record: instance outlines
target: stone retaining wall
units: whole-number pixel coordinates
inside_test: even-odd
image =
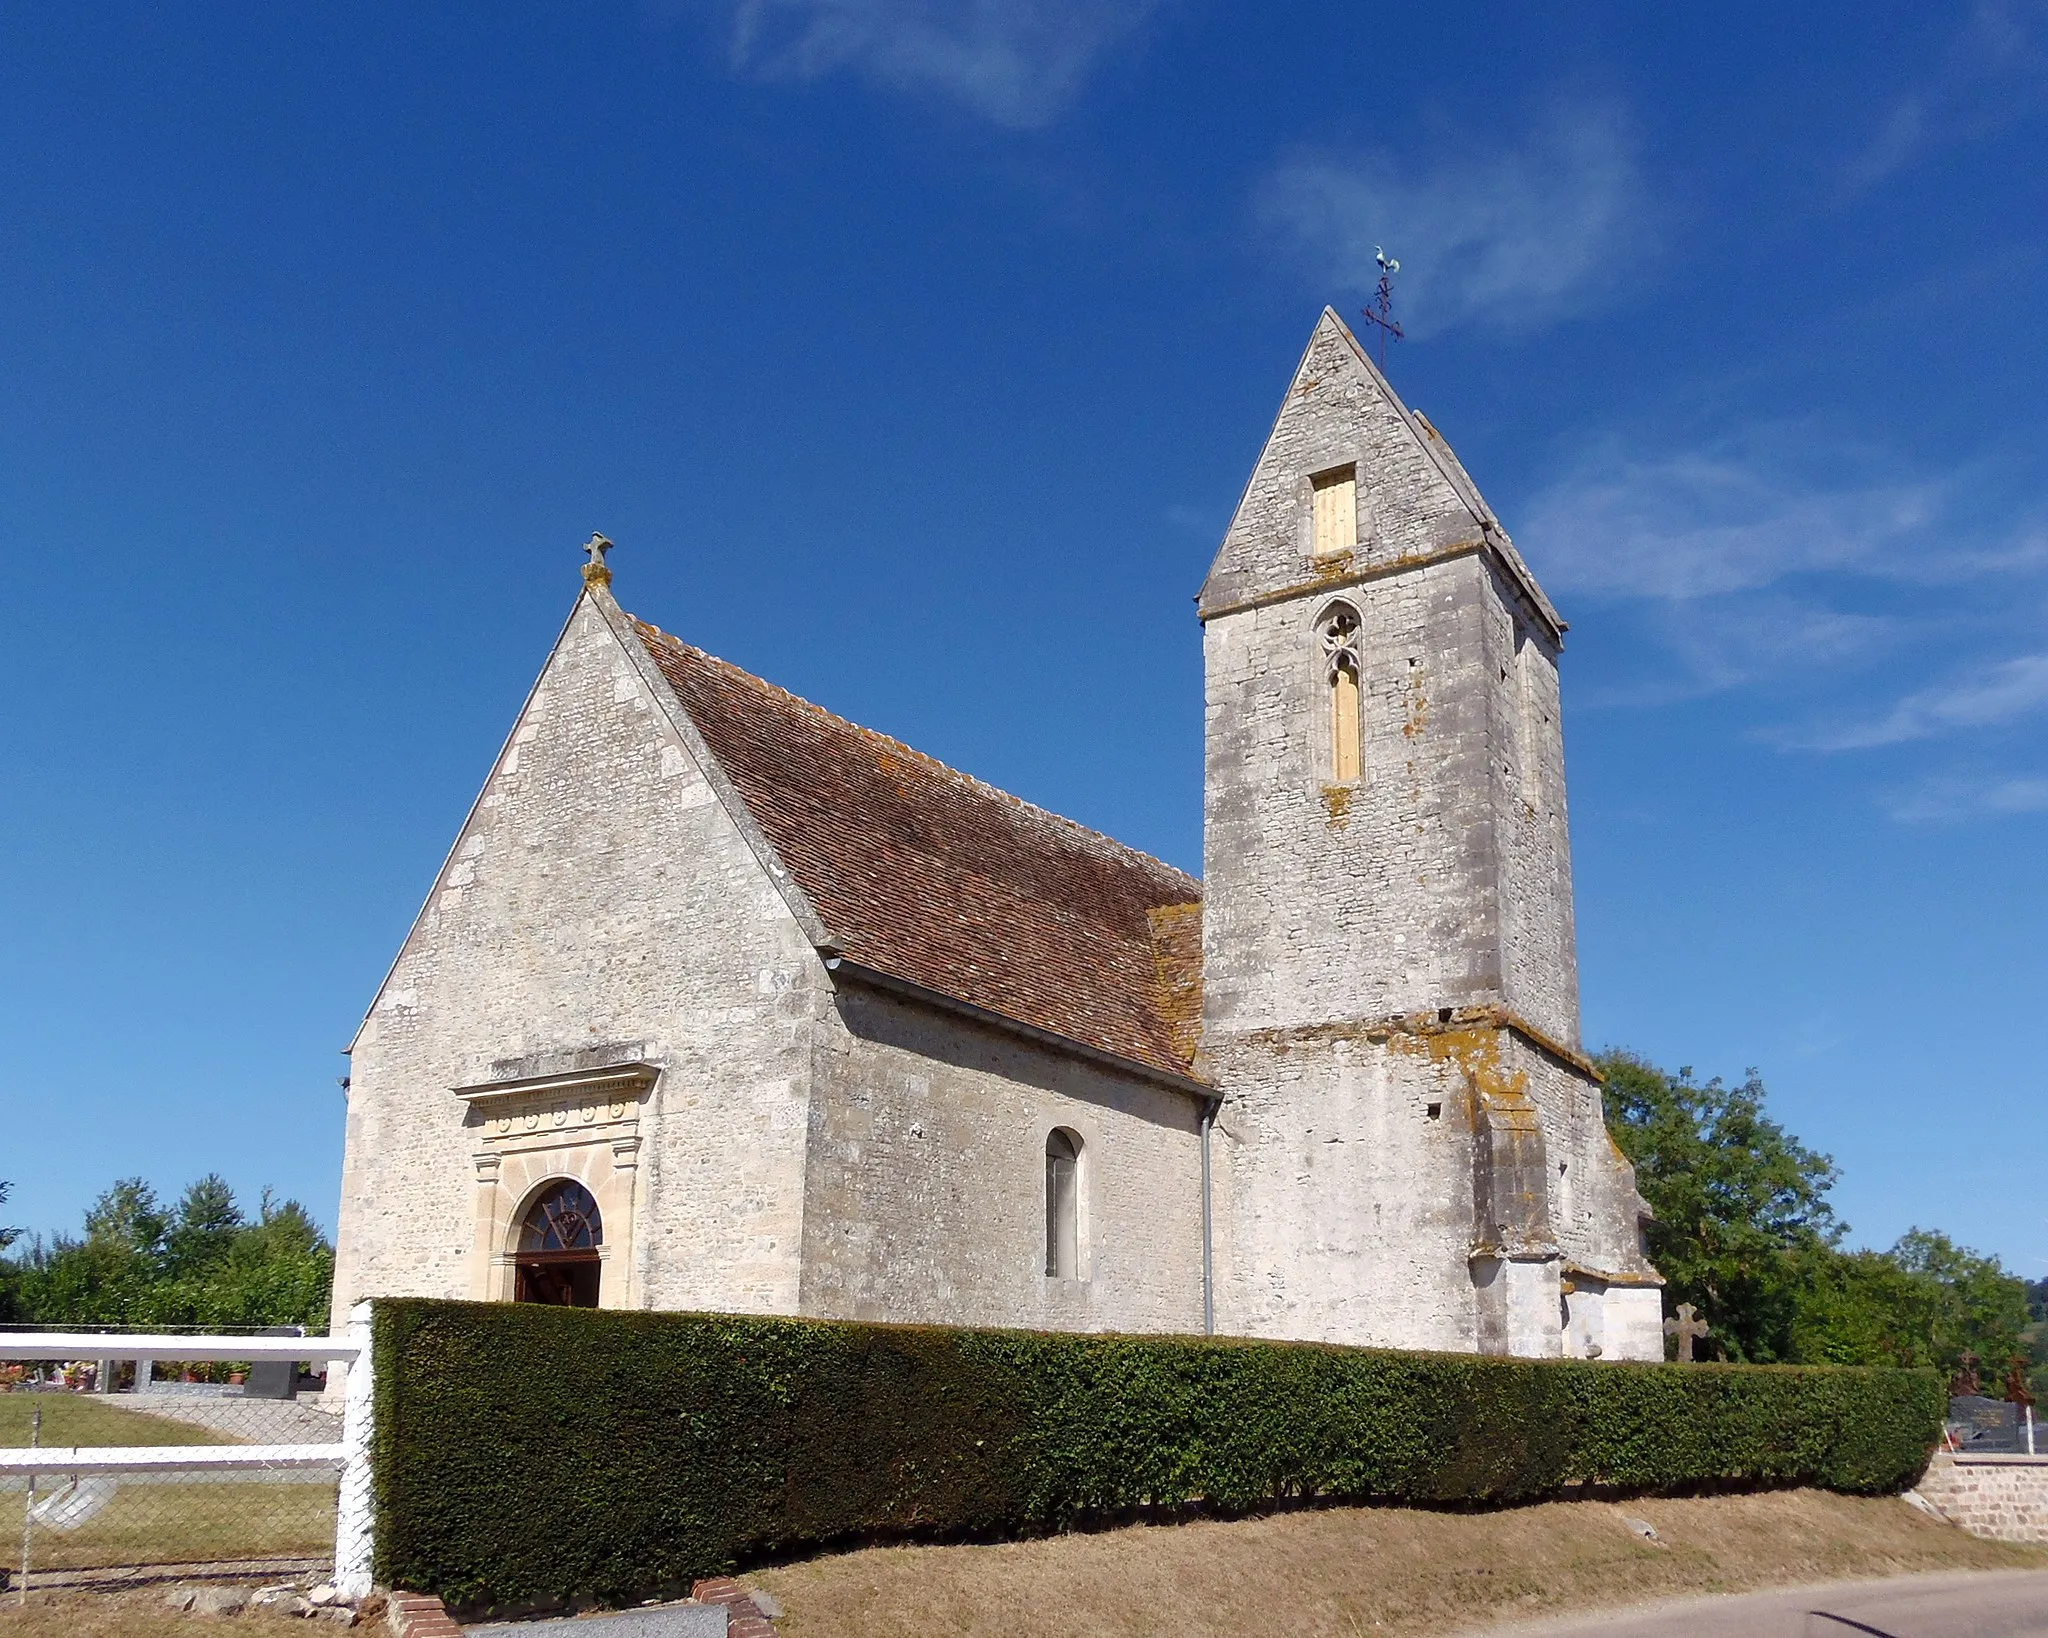
[[[1989,1455],[1959,1456],[1937,1451],[1917,1489],[1919,1495],[1940,1510],[1943,1515],[1973,1535],[2005,1541],[2048,1544],[2048,1455]]]

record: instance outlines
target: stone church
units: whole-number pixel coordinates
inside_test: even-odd
[[[1505,1354],[1662,1358],[1660,1279],[1644,1258],[1635,1178],[1604,1127],[1599,1082],[1581,1047],[1557,667],[1564,624],[1443,437],[1399,399],[1339,317],[1324,311],[1199,596],[1206,674],[1205,873],[1201,881],[810,704],[621,610],[597,539],[581,595],[353,1045],[335,1301],[401,1294],[1059,1329],[1223,1334]]]

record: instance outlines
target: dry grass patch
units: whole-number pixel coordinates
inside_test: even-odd
[[[174,1611],[164,1606],[162,1588],[117,1593],[32,1595],[25,1607],[18,1607],[12,1592],[0,1598],[0,1638],[227,1638],[238,1632],[246,1638],[312,1638],[313,1634],[337,1630],[271,1611],[246,1609],[232,1616],[208,1616]],[[385,1628],[381,1622],[351,1629],[358,1633],[384,1638]]]
[[[1918,1571],[2048,1567],[2048,1550],[1980,1541],[1918,1513],[1896,1498],[1855,1498],[1804,1490],[1729,1497],[1558,1502],[1488,1512],[1452,1513],[1400,1508],[1333,1508],[1236,1521],[1135,1528],[999,1545],[868,1549],[764,1570],[746,1578],[783,1601],[786,1638],[894,1638],[924,1630],[961,1638],[1237,1638],[1246,1631],[1282,1631],[1305,1638],[1352,1638],[1365,1633],[1442,1633],[1486,1621],[1664,1597]],[[1650,1521],[1662,1540],[1644,1542],[1623,1521]]]

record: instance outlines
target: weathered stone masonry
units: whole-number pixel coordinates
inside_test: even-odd
[[[1220,1123],[1228,1266],[1219,1275],[1225,1329],[1426,1347],[1660,1357],[1658,1282],[1642,1255],[1633,1175],[1604,1132],[1596,1081],[1578,1050],[1578,1001],[1556,664],[1563,625],[1439,434],[1402,405],[1334,314],[1324,314],[1202,592],[1207,682],[1204,1062],[1227,1097]],[[1336,609],[1355,615],[1361,679],[1359,778],[1333,780],[1326,631]],[[1352,549],[1318,554],[1308,520],[1318,476],[1355,470],[1358,514]]]
[[[1642,1256],[1634,1178],[1604,1130],[1597,1081],[1581,1052],[1558,671],[1564,626],[1440,434],[1400,402],[1334,314],[1324,313],[1201,594],[1206,677],[1205,882],[1005,795],[714,659],[619,610],[598,541],[584,592],[355,1043],[335,1292],[338,1312],[363,1294],[512,1295],[528,1205],[567,1178],[587,1188],[603,1221],[601,1303],[1074,1329],[1198,1330],[1225,1332],[1493,1352],[1660,1357],[1658,1279]],[[1048,1153],[1075,1151],[1074,1253],[1052,1266]]]
[[[1919,1495],[1957,1525],[1974,1534],[1992,1539],[2029,1543],[2048,1543],[2048,1456],[1992,1455],[1962,1456],[1937,1451],[1927,1472],[1916,1488]]]

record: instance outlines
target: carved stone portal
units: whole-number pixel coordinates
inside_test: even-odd
[[[527,1209],[553,1179],[574,1179],[594,1197],[602,1224],[598,1306],[620,1308],[643,1305],[633,1251],[641,1115],[659,1073],[658,1066],[638,1062],[584,1071],[455,1088],[466,1107],[464,1122],[475,1138],[476,1206],[469,1294],[476,1300],[512,1300],[516,1294],[518,1238]]]

